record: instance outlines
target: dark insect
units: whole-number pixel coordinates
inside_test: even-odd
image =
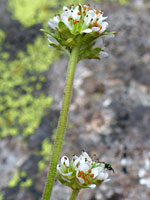
[[[115,172],[113,168],[112,168],[111,164],[110,164],[103,162],[99,162],[102,163],[105,165],[105,168],[111,171],[112,170],[114,174]]]
[[[111,164],[105,163],[103,164],[105,164],[105,168],[111,171],[112,169],[113,173],[115,173],[113,168],[112,168]]]

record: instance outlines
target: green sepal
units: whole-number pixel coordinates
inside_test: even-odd
[[[116,34],[118,33],[114,31],[110,32],[105,31],[100,35],[102,36],[103,35],[107,35]]]
[[[100,48],[92,48],[94,49],[90,48],[91,49],[86,48],[88,49],[83,49],[80,54],[79,58],[80,60],[83,59],[96,59],[100,60],[99,54],[102,49]]]
[[[53,43],[49,43],[50,46],[57,48],[58,46],[57,45]]]
[[[48,31],[44,29],[40,29],[41,32],[44,32],[44,34],[49,35],[50,35],[56,39],[58,38],[54,35],[56,34],[53,34]]]

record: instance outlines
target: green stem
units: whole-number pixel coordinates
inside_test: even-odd
[[[79,190],[73,190],[71,196],[69,200],[75,200],[79,192]]]
[[[68,113],[71,97],[72,88],[74,77],[75,69],[78,59],[79,46],[77,46],[72,49],[72,52],[70,56],[69,64],[67,74],[66,83],[64,93],[63,102],[61,111],[59,119],[58,124],[57,130],[55,143],[54,145],[53,152],[49,169],[46,183],[42,198],[42,200],[49,200],[51,195],[52,190],[55,178],[56,170],[57,165],[59,161],[60,153],[62,148],[62,144],[66,127]]]

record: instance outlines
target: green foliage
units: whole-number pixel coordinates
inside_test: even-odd
[[[130,2],[130,0],[118,0],[118,3],[122,5],[128,5]]]
[[[31,44],[27,45],[27,53],[19,52],[15,61],[8,62],[9,54],[5,52],[0,52],[0,55],[2,59],[0,67],[0,113],[1,111],[0,120],[0,137],[5,137],[8,135],[17,135],[21,133],[25,136],[34,133],[35,129],[39,126],[41,119],[44,114],[44,110],[52,104],[52,98],[41,93],[42,88],[43,88],[46,81],[46,77],[43,73],[48,70],[50,65],[53,61],[53,57],[57,58],[54,51],[48,49],[46,40],[39,36],[35,41],[33,45]]]
[[[32,185],[32,180],[33,179],[29,178],[25,181],[20,183],[20,187],[22,188],[29,187]]]
[[[27,173],[24,171],[20,172],[17,170],[11,180],[9,181],[8,186],[8,187],[12,188],[17,186],[19,184],[21,188],[28,187],[30,187],[32,184],[32,179],[31,178],[27,178]],[[24,177],[23,181],[20,181],[22,177],[23,179]]]
[[[2,44],[6,36],[4,31],[0,29],[0,44]]]
[[[39,171],[42,171],[46,166],[50,158],[50,155],[49,157],[52,147],[52,145],[47,138],[43,140],[42,144],[42,148],[40,154],[43,158],[41,161],[39,161],[38,165]]]
[[[43,23],[41,24],[47,25],[48,19],[54,16],[54,14],[60,13],[62,10],[62,5],[69,6],[74,3],[76,4],[80,2],[81,3],[84,1],[82,0],[40,0],[32,0],[32,2],[31,4],[31,0],[9,0],[8,3],[8,10],[12,12],[13,16],[13,18],[19,20],[24,26],[28,27],[38,23]]]
[[[9,181],[8,186],[12,188],[13,187],[17,186],[18,183],[20,179],[20,175],[18,170],[17,170],[11,180]]]

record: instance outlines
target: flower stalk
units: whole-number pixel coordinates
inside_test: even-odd
[[[70,200],[74,200],[77,196],[80,189],[83,188],[94,188],[104,182],[108,181],[108,174],[106,170],[113,170],[110,164],[101,162],[96,162],[84,151],[81,156],[74,156],[70,164],[68,157],[64,156],[61,160],[61,164],[58,164],[59,159],[63,141],[67,121],[68,113],[71,97],[72,88],[74,77],[76,65],[78,61],[85,59],[96,59],[100,60],[102,57],[106,57],[108,54],[104,50],[103,39],[105,36],[109,36],[113,37],[115,32],[107,32],[108,22],[104,21],[108,18],[103,16],[103,10],[91,9],[89,4],[88,6],[79,4],[75,8],[73,5],[70,9],[64,6],[62,14],[55,15],[48,23],[49,27],[49,31],[41,29],[47,36],[49,43],[49,48],[54,48],[65,53],[69,60],[69,64],[68,68],[63,100],[62,108],[61,110],[57,128],[56,139],[54,145],[53,152],[46,182],[45,189],[43,193],[42,200],[49,200],[50,198],[55,178],[56,170],[57,167],[57,177],[60,182],[65,185],[72,188],[73,190]]]
[[[72,52],[70,56],[69,64],[67,74],[66,83],[64,93],[63,102],[61,111],[58,123],[57,129],[56,138],[53,150],[51,161],[48,174],[44,192],[43,195],[42,200],[49,200],[50,198],[54,182],[56,173],[56,169],[59,159],[60,154],[62,147],[63,140],[66,127],[68,113],[71,97],[73,81],[74,80],[75,68],[78,60],[79,44],[79,42],[72,50]]]
[[[75,200],[79,192],[79,190],[73,190],[71,196],[69,200]]]

